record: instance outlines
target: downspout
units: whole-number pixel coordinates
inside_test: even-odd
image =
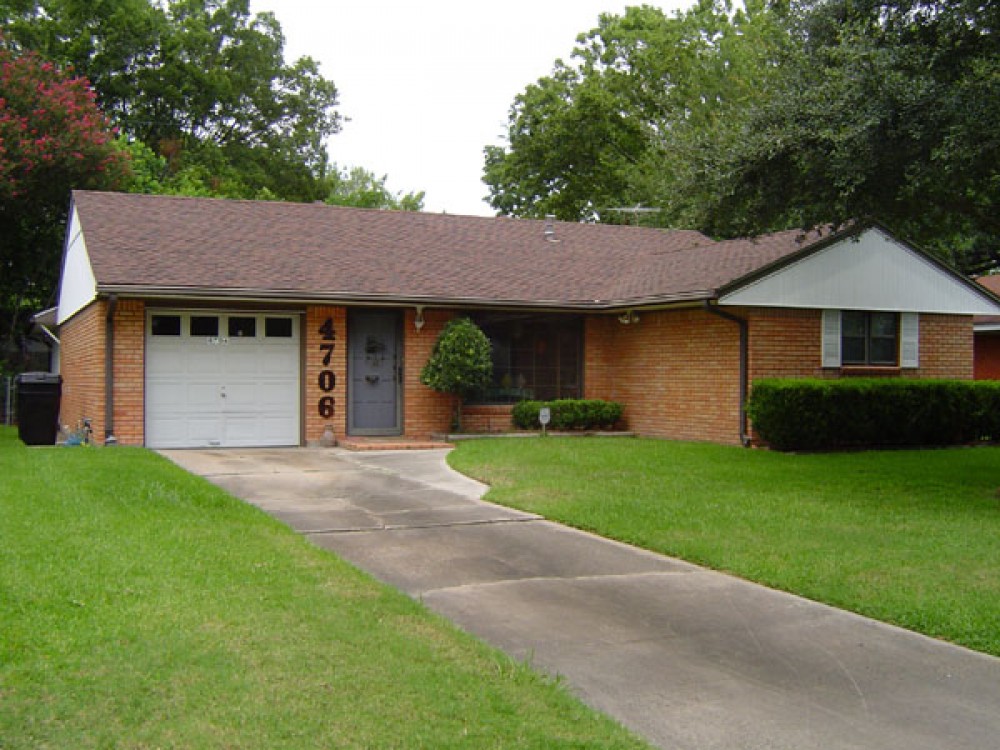
[[[747,320],[731,313],[720,309],[707,300],[703,304],[706,311],[721,318],[736,323],[739,328],[739,343],[740,347],[739,360],[740,383],[739,412],[740,425],[739,430],[740,444],[748,448],[752,442],[747,430],[748,371],[749,335],[748,331],[749,325]]]
[[[114,377],[113,373],[114,355],[114,314],[116,310],[118,300],[116,294],[110,294],[108,301],[106,320],[105,383],[105,431],[104,446],[115,445],[117,441],[114,435]]]

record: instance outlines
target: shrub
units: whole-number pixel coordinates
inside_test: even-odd
[[[491,346],[489,340],[479,327],[469,317],[450,320],[443,329],[435,343],[430,357],[423,368],[420,377],[420,382],[437,391],[454,395],[458,397],[455,415],[456,426],[460,427],[461,402],[483,390],[488,384],[492,376]]]
[[[546,402],[531,400],[516,403],[512,413],[512,419],[515,426],[524,429],[540,429],[541,425],[538,420],[539,410],[543,407],[549,407],[551,414],[550,429],[565,431],[571,430],[612,429],[622,416],[623,408],[619,403],[593,399],[574,400],[570,398]]]
[[[974,381],[851,378],[838,380],[804,379],[771,379],[755,382],[748,406],[748,413],[758,434],[772,447],[781,450],[821,450],[851,448],[953,445],[985,440],[1000,441],[1000,382]]]

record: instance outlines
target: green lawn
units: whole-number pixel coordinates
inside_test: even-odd
[[[33,748],[646,748],[612,721],[585,708],[561,686],[463,634],[410,599],[378,583],[297,536],[276,521],[142,449],[24,448],[10,429],[0,432],[0,748]]]
[[[453,467],[493,485],[486,499],[533,512],[596,533],[684,559],[1000,656],[1000,448],[795,455],[712,445],[629,439],[548,438],[467,441],[448,457]]]

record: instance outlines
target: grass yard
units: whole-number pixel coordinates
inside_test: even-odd
[[[24,448],[12,430],[0,428],[0,748],[51,748],[634,748],[647,747],[615,723],[583,707],[564,687],[468,637],[405,596],[378,583],[292,533],[285,526],[142,449]]]
[[[487,500],[537,513],[566,524],[686,560],[1000,656],[1000,448],[795,455],[714,445],[631,439],[547,438],[467,441],[448,457],[453,467],[492,485]]]

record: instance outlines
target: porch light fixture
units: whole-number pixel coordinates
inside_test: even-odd
[[[415,329],[419,332],[423,328],[425,324],[423,313],[423,306],[416,306],[416,314],[414,320],[414,325]]]
[[[619,323],[623,325],[636,324],[639,322],[639,315],[633,311],[629,310],[619,315],[618,318]]]

